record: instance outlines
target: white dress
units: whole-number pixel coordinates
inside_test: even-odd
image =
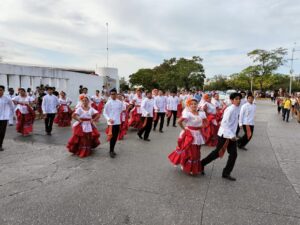
[[[201,127],[203,123],[203,119],[207,118],[206,117],[205,113],[200,111],[197,115],[195,115],[189,111],[184,111],[182,117],[183,118],[186,125],[186,129],[189,129],[194,139],[193,142],[194,145],[201,145],[205,144],[205,141],[201,133],[201,130],[194,130],[187,128],[190,127]],[[183,130],[180,134],[180,137],[184,132]]]
[[[79,117],[79,118],[84,119],[92,119],[93,115],[94,115],[98,113],[98,111],[91,107],[90,108],[88,111],[85,111],[82,107],[78,107],[75,112]],[[92,132],[92,126],[91,121],[82,121],[81,124],[83,131],[83,132],[87,133]],[[73,124],[73,127],[75,127],[81,122],[77,121]]]
[[[69,98],[64,99],[60,98],[59,98],[58,102],[59,100],[59,105],[63,105],[64,112],[68,112],[68,106],[70,106],[72,102]]]

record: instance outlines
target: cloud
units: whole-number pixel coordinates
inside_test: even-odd
[[[279,47],[286,47],[290,49],[295,41],[300,42],[299,21],[300,2],[289,0],[256,0],[248,1],[230,0],[226,1],[212,0],[208,1],[202,0],[160,0],[129,0],[125,2],[120,0],[91,0],[87,1],[75,0],[45,0],[41,1],[31,0],[2,0],[0,4],[0,41],[6,48],[0,46],[1,54],[6,61],[19,62],[25,62],[63,66],[86,67],[94,68],[95,64],[106,65],[106,22],[109,22],[109,33],[110,65],[118,67],[120,75],[128,76],[140,68],[147,67],[152,67],[162,62],[164,58],[179,57],[190,57],[197,54],[203,58],[207,77],[216,74],[228,74],[236,72],[251,64],[246,54],[256,48],[272,49]],[[300,73],[300,64],[295,63],[295,72]]]

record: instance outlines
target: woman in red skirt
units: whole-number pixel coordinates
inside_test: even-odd
[[[60,94],[58,111],[55,119],[54,120],[55,123],[58,124],[59,127],[66,127],[71,125],[73,111],[71,110],[70,106],[72,103],[72,101],[67,97],[65,92],[61,91]]]
[[[190,102],[189,110],[184,110],[182,117],[179,119],[178,123],[182,130],[178,139],[178,144],[176,148],[168,157],[171,162],[175,165],[181,165],[182,170],[187,173],[192,175],[196,175],[202,172],[203,170],[200,160],[201,156],[200,150],[201,146],[205,143],[204,139],[201,133],[201,128],[203,124],[205,117],[203,113],[197,111],[198,103],[196,99],[192,99]]]
[[[123,106],[121,116],[121,121],[120,130],[118,138],[118,140],[122,140],[127,133],[129,127],[128,122],[129,116],[129,112],[128,107],[129,109],[129,103],[125,101],[125,96],[120,95],[118,96],[119,100],[123,103]]]
[[[70,152],[81,157],[85,157],[91,154],[91,150],[97,147],[100,143],[99,138],[100,134],[96,127],[94,123],[100,116],[97,110],[89,106],[89,98],[85,95],[80,96],[81,104],[75,111],[72,116],[76,121],[73,125],[73,136],[69,140],[67,147]]]
[[[129,126],[137,129],[141,129],[143,125],[143,123],[141,119],[142,112],[141,111],[141,104],[143,99],[142,95],[142,91],[139,89],[136,90],[136,94],[133,98],[131,104],[135,105],[133,106],[135,107],[131,110],[130,115]]]
[[[91,97],[92,103],[92,105],[91,106],[98,111],[101,116],[105,103],[105,99],[100,95],[100,91],[98,90],[96,90],[96,95],[95,95]]]
[[[32,107],[31,106],[35,100],[31,97],[27,96],[27,94],[24,88],[19,88],[19,95],[13,98],[13,101],[16,106],[16,115],[17,119],[16,130],[24,136],[28,136],[33,130],[33,125],[35,118],[35,113]]]
[[[207,94],[206,93],[203,97],[204,100],[199,104],[199,108],[206,113],[206,115],[208,123],[205,127],[202,128],[203,135],[205,139],[206,145],[209,146],[213,147],[217,145],[218,140],[218,136],[217,135],[220,124],[221,121],[217,115],[217,109],[215,105],[211,103],[211,96]]]

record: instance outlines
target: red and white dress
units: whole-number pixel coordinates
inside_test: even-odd
[[[35,100],[31,97],[27,96],[25,97],[17,96],[13,98],[13,102],[16,104],[16,114],[17,120],[16,127],[16,131],[20,133],[24,136],[26,136],[30,134],[33,130],[33,125],[35,118],[35,113],[33,109],[29,104],[33,102]]]
[[[217,111],[216,106],[209,102],[207,102],[205,101],[200,107],[202,110],[206,112],[207,122],[206,126],[203,127],[202,130],[203,135],[205,139],[206,145],[209,146],[213,147],[217,145],[218,138],[217,135],[221,120],[217,118]]]
[[[141,119],[142,112],[141,109],[141,105],[143,98],[136,95],[133,99],[131,103],[134,104],[134,108],[131,110],[130,115],[129,126],[139,129],[141,129],[143,125],[143,121]]]
[[[72,114],[73,112],[70,107],[69,107],[72,102],[69,98],[64,99],[60,98],[59,99],[59,105],[58,109],[57,114],[54,120],[54,123],[58,124],[59,127],[66,127],[71,125],[72,118]]]
[[[104,98],[101,96],[94,95],[93,97],[92,95],[91,101],[92,99],[92,103],[91,106],[95,109],[96,109],[101,115],[105,104],[104,102]]]
[[[200,112],[195,115],[188,110],[184,110],[181,118],[179,119],[184,121],[186,125],[186,129],[181,132],[178,139],[178,143],[176,148],[168,157],[171,162],[175,165],[181,165],[182,170],[187,173],[192,175],[196,175],[202,172],[202,168],[200,159],[201,155],[200,151],[201,145],[205,144],[205,141],[202,135],[201,131],[201,127],[205,118],[205,114]]]
[[[75,112],[75,113],[82,121],[83,122],[76,121],[73,125],[73,134],[71,138],[70,138],[67,146],[68,150],[74,154],[78,155],[80,157],[85,157],[91,154],[91,150],[95,148],[99,145],[100,145],[100,141],[99,140],[100,134],[96,127],[95,126],[91,121],[94,115],[98,114],[98,111],[91,107],[86,112],[82,107],[78,107]]]
[[[122,101],[123,105],[121,116],[121,121],[120,130],[118,138],[118,140],[122,140],[127,133],[129,126],[128,122],[129,118],[129,114],[128,109],[129,103],[128,103],[124,101],[123,102]]]

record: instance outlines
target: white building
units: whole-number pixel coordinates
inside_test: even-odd
[[[119,89],[119,83],[118,70],[115,68],[96,68],[96,70],[91,70],[67,68],[60,68],[36,66],[32,66],[6,63],[0,63],[0,84],[5,86],[6,90],[13,87],[16,92],[19,87],[34,89],[42,84],[56,87],[57,92],[62,90],[66,92],[69,98],[76,102],[79,94],[79,86],[87,87],[89,95],[94,95],[95,91],[98,90],[102,91],[104,85],[107,90],[114,88]]]

